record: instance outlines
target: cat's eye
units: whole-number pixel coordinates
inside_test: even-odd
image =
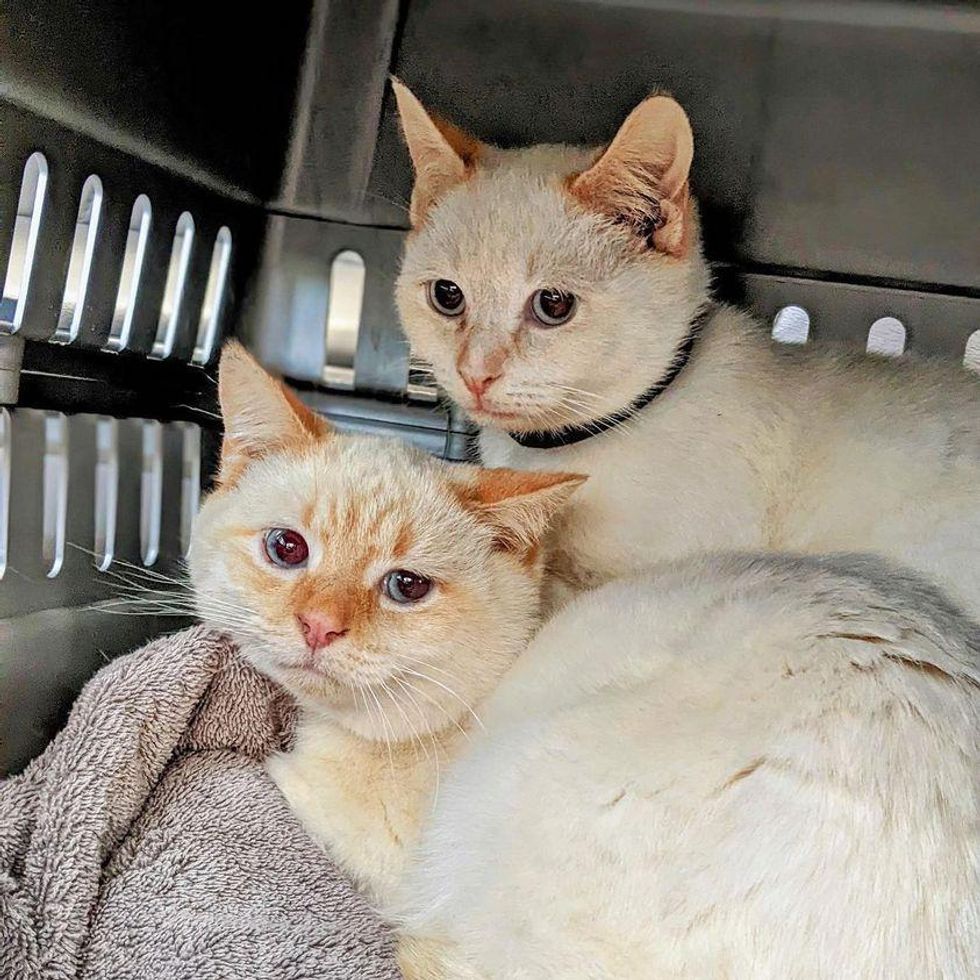
[[[465,297],[461,288],[454,282],[444,279],[437,279],[428,283],[427,292],[429,303],[434,310],[444,316],[451,317],[459,316],[465,310]]]
[[[400,604],[409,604],[419,602],[429,594],[433,586],[432,580],[401,568],[387,573],[381,583],[382,589],[389,599]]]
[[[272,528],[265,534],[265,551],[270,562],[278,566],[288,568],[297,568],[305,565],[309,555],[309,546],[304,537],[297,531],[286,528]]]
[[[577,304],[576,297],[572,294],[558,289],[546,288],[537,291],[533,294],[530,305],[532,314],[541,326],[552,327],[561,325],[569,321],[575,313]]]

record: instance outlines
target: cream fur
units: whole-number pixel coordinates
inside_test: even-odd
[[[454,766],[403,887],[398,912],[406,937],[401,957],[409,979],[566,980],[798,980],[963,980],[975,976],[980,952],[980,630],[916,578],[867,558],[715,557],[684,562],[631,581],[614,583],[575,601],[547,624],[481,711],[487,730]]]
[[[980,392],[978,381],[957,365],[925,363],[910,357],[891,362],[831,349],[777,350],[760,324],[734,309],[720,306],[709,319],[690,362],[671,389],[620,429],[559,450],[524,449],[502,431],[553,429],[614,413],[664,375],[691,320],[708,299],[708,270],[701,255],[693,209],[686,219],[691,248],[679,257],[642,246],[627,221],[616,224],[580,203],[567,191],[567,177],[588,167],[596,153],[578,148],[541,146],[523,150],[482,149],[472,173],[443,194],[407,241],[397,293],[402,322],[416,354],[429,360],[445,390],[482,425],[481,450],[485,463],[532,470],[559,469],[589,474],[590,480],[554,532],[552,570],[575,589],[649,566],[655,561],[719,549],[867,550],[909,563],[945,587],[975,613],[980,612]],[[527,318],[528,296],[546,286],[576,293],[579,307],[570,323],[545,331]],[[437,277],[455,281],[466,295],[466,313],[455,321],[436,314],[426,302],[425,283]],[[460,369],[472,376],[499,374],[479,407],[460,379]]]
[[[442,463],[395,440],[341,436],[291,396],[235,344],[222,357],[219,388],[226,429],[219,489],[205,501],[195,525],[188,562],[200,619],[232,635],[246,659],[293,694],[302,709],[293,748],[269,761],[269,771],[306,826],[375,899],[387,897],[399,877],[404,854],[438,790],[440,773],[477,720],[473,710],[525,647],[538,622],[541,569],[538,546],[551,518],[582,480],[576,477],[490,471]],[[271,564],[264,551],[265,533],[273,527],[299,531],[310,546],[307,566],[288,570]],[[380,582],[391,569],[406,569],[433,579],[433,592],[417,605],[398,606],[383,596]],[[307,648],[297,615],[310,611],[343,615],[349,634],[312,654]]]
[[[246,657],[293,693],[303,708],[294,747],[269,761],[269,771],[307,827],[403,929],[401,960],[408,980],[512,980],[594,978],[774,980],[913,977],[965,980],[980,957],[980,632],[937,591],[875,559],[717,556],[686,561],[582,596],[550,621],[534,640],[541,575],[535,539],[579,482],[573,478],[450,466],[394,442],[339,436],[311,418],[238,349],[222,359],[221,395],[229,433],[220,488],[202,507],[189,559],[200,616],[234,636]],[[392,610],[379,595],[379,577],[392,566],[412,568],[439,583],[430,601]],[[336,610],[347,602],[350,635],[310,654],[295,617],[299,610]],[[281,570],[263,558],[264,532],[272,526],[299,529],[311,546],[304,568]]]
[[[818,553],[854,549],[880,553],[925,573],[977,616],[980,608],[980,383],[954,365],[890,362],[853,354],[775,349],[749,317],[724,307],[712,318],[688,368],[669,391],[625,429],[558,450],[525,450],[500,432],[485,429],[480,442],[488,464],[542,469],[574,469],[591,477],[554,535],[553,571],[576,584],[604,581],[660,559],[730,548],[760,548]]]

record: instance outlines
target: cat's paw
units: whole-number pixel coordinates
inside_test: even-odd
[[[289,796],[287,789],[295,779],[295,768],[289,754],[285,752],[276,752],[266,758],[264,765],[267,772],[272,780],[288,800]]]
[[[301,764],[294,757],[293,753],[276,753],[266,758],[265,769],[293,811],[299,818],[308,832],[322,843],[329,843],[330,836],[323,824],[323,820],[321,795],[309,777],[309,766]]]

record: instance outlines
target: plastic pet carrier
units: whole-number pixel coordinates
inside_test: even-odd
[[[388,76],[397,73],[431,108],[497,145],[605,141],[632,106],[656,87],[672,92],[689,112],[698,140],[693,178],[720,295],[753,307],[783,342],[843,339],[892,356],[921,349],[980,363],[980,14],[973,3],[641,0],[298,0],[273,6],[232,3],[6,0],[0,7],[0,664],[0,772],[20,769],[56,731],[81,684],[106,659],[177,623],[161,617],[112,616],[89,607],[110,596],[128,563],[162,576],[175,573],[199,498],[213,471],[219,431],[213,367],[223,337],[237,334],[310,403],[346,427],[400,434],[439,454],[463,459],[468,437],[465,421],[441,407],[431,378],[414,364],[398,325],[391,294],[407,222],[411,169],[399,136]]]

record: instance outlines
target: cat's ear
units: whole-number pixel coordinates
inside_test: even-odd
[[[293,392],[263,369],[251,354],[237,340],[225,344],[220,360],[218,389],[220,406],[224,423],[224,433],[218,482],[222,485],[232,484],[248,463],[271,452],[307,444],[311,441],[325,438],[333,431],[328,422],[303,404]]]
[[[683,256],[688,250],[692,234],[688,180],[694,150],[693,133],[686,113],[674,99],[663,95],[655,95],[645,100],[630,113],[612,141],[590,168],[572,178],[568,188],[573,196],[587,207],[634,228],[638,236],[666,255]]]
[[[437,200],[466,178],[474,166],[482,146],[479,141],[452,125],[427,112],[415,95],[399,80],[392,78],[402,129],[415,172],[415,178],[410,207],[410,219],[413,227],[419,226],[424,220],[427,213]]]
[[[483,469],[467,466],[458,491],[463,504],[482,521],[491,527],[501,548],[523,556],[533,551],[557,514],[566,504],[573,493],[588,477],[579,474],[531,472],[500,468]]]

